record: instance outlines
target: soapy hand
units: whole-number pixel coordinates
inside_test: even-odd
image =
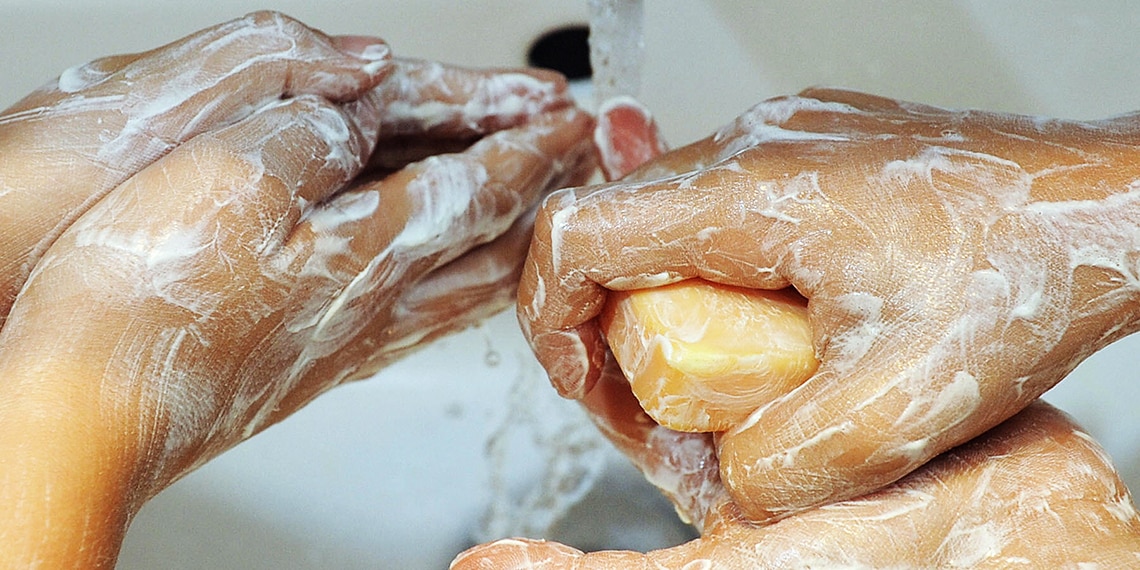
[[[562,77],[540,71],[466,70],[423,61],[390,58],[383,42],[368,38],[329,38],[279,14],[260,13],[204,31],[144,55],[110,57],[70,71],[0,116],[0,209],[6,240],[0,247],[5,322],[0,330],[0,451],[6,461],[0,472],[0,529],[27,529],[27,534],[0,532],[6,561],[35,560],[60,567],[113,565],[119,539],[140,505],[179,476],[288,415],[330,387],[365,376],[430,339],[462,327],[511,304],[538,200],[551,189],[582,182],[593,170],[590,116],[571,107]]]
[[[331,37],[279,13],[261,12],[215,26],[163,47],[143,53],[103,58],[71,69],[0,114],[0,223],[6,238],[0,246],[0,328],[16,295],[41,255],[69,224],[116,186],[194,136],[235,123],[276,100],[310,94],[335,102],[352,101],[373,87],[380,102],[381,141],[371,159],[375,165],[392,169],[443,151],[463,149],[484,134],[517,125],[533,114],[569,104],[563,79],[547,73],[491,70],[478,73],[425,61],[392,58],[388,46],[376,38],[343,36]]]
[[[65,228],[113,188],[194,136],[242,120],[254,111],[286,96],[312,95],[339,102],[353,99],[378,84],[391,70],[391,55],[385,43],[368,38],[328,37],[278,13],[258,13],[207,29],[164,47],[144,53],[107,57],[68,70],[0,114],[0,224],[6,237],[0,245],[0,323],[1,327],[18,291],[39,258]]]
[[[765,406],[717,439],[721,479],[744,516],[755,522],[771,522],[812,507],[858,497],[899,480],[943,452],[973,438],[1019,412],[1096,350],[1136,330],[1139,307],[1136,261],[1140,255],[1140,114],[1088,122],[1053,120],[974,111],[958,112],[845,91],[814,90],[761,103],[710,137],[654,159],[617,184],[561,191],[545,201],[520,287],[519,308],[523,328],[560,393],[579,399],[592,392],[608,353],[595,319],[610,289],[645,288],[693,277],[739,286],[773,289],[793,286],[807,298],[820,369],[799,388]]]
[[[619,369],[611,360],[582,402],[611,441],[673,499],[679,511],[701,529],[701,537],[688,543],[646,553],[623,551],[583,552],[558,543],[524,539],[506,539],[469,549],[452,562],[451,570],[564,570],[858,568],[1127,568],[1140,563],[1140,519],[1130,495],[1101,448],[1059,411],[1038,401],[975,440],[941,455],[892,485],[864,496],[799,513],[767,526],[749,522],[721,484],[711,435],[675,432],[658,425],[642,412]]]
[[[722,483],[714,434],[676,432],[660,426],[645,413],[611,354],[607,354],[599,378],[579,400],[603,432],[641,471],[673,501],[679,513],[701,531],[701,538],[689,543],[647,553],[607,551],[587,553],[556,543],[512,538],[472,549],[457,557],[452,570],[481,569],[755,568],[1038,567],[1044,568],[1131,567],[1140,559],[1140,519],[1128,492],[1102,450],[1061,413],[1040,401],[970,442],[945,453],[882,490],[795,514],[767,526],[749,521]],[[603,108],[595,135],[608,176],[617,176],[657,154],[653,149],[662,147],[649,114],[630,101]],[[648,164],[635,177],[660,167],[664,160]]]

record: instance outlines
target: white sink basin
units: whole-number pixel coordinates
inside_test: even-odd
[[[607,453],[573,416],[574,408],[552,397],[517,330],[512,314],[503,314],[482,327],[445,340],[364,383],[342,388],[171,487],[143,510],[131,530],[118,568],[306,569],[311,568],[439,568],[488,528],[482,522],[494,497],[522,496],[542,479],[550,444],[533,444],[532,439],[577,443],[590,451],[578,466],[603,465],[602,484],[552,533],[581,547],[653,547],[679,542],[688,535],[666,504],[618,459]],[[657,0],[646,3],[646,62],[642,98],[655,110],[669,140],[677,144],[698,138],[763,98],[825,83],[952,107],[975,107],[1089,119],[1140,108],[1139,42],[1133,42],[1135,14],[1122,14],[1119,2],[1091,1],[1043,11],[1037,0],[1001,2],[836,2],[784,0],[762,2]],[[41,1],[0,0],[0,45],[6,81],[0,83],[1,108],[69,66],[101,55],[146,50],[195,30],[261,8],[275,8],[332,33],[370,33],[385,36],[399,53],[474,65],[521,65],[531,39],[549,28],[586,21],[585,1],[536,2],[525,0],[353,0],[340,2],[223,0],[215,2],[61,0]],[[1047,397],[1079,419],[1109,450],[1132,487],[1140,489],[1140,381],[1136,359],[1140,338],[1132,337],[1093,357]],[[542,414],[510,412],[510,395],[521,390],[540,403]],[[490,436],[509,424],[497,454],[486,452]]]

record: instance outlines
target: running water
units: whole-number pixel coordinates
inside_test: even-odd
[[[491,494],[490,507],[474,539],[483,542],[511,536],[547,538],[556,523],[589,492],[605,467],[608,458],[617,457],[617,453],[604,439],[577,404],[563,399],[551,388],[543,370],[531,357],[519,355],[520,369],[511,390],[504,417],[487,441]],[[592,89],[595,108],[613,97],[636,96],[640,88],[640,70],[642,62],[642,0],[588,0],[590,24],[590,55],[593,74]],[[489,344],[486,365],[497,368],[502,362],[501,354]]]
[[[475,538],[475,542],[486,542],[507,537],[551,538],[552,529],[593,487],[611,456],[615,453],[577,404],[561,398],[550,386],[538,363],[527,358],[519,358],[519,373],[511,387],[505,416],[486,442],[486,452],[489,460],[491,497],[489,508]]]
[[[642,30],[643,14],[643,0],[588,0],[590,29],[589,40],[595,102],[598,106],[610,98],[623,95],[636,97],[640,91],[641,73],[644,47]]]

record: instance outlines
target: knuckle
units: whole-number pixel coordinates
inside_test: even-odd
[[[326,151],[325,159],[327,164],[343,170],[354,170],[359,166],[368,144],[355,121],[343,108],[318,95],[308,94],[300,94],[282,102],[276,111],[281,116],[279,130],[300,131],[304,133],[303,140],[314,142]]]
[[[300,93],[283,101],[282,105],[282,109],[286,112],[300,116],[306,116],[316,114],[322,114],[332,113],[339,117],[343,120],[343,115],[340,111],[339,107],[327,99],[319,95],[306,93]]]
[[[538,223],[545,229],[547,233],[554,230],[556,225],[560,223],[560,214],[572,206],[576,201],[573,188],[562,188],[551,193],[542,200],[537,216]]]
[[[283,30],[302,25],[299,21],[281,12],[273,10],[259,10],[250,13],[243,18],[243,22],[250,27],[258,29]]]
[[[299,127],[318,134],[329,142],[347,142],[352,136],[354,129],[351,120],[342,108],[323,97],[313,94],[299,94],[282,101],[274,111],[281,117],[282,127]]]
[[[181,153],[171,156],[186,162],[189,166],[198,169],[201,173],[201,179],[208,181],[207,186],[232,184],[237,181],[250,181],[258,179],[263,172],[263,166],[254,154],[243,152],[235,148],[225,140],[203,137],[194,143],[192,153]],[[209,165],[204,169],[202,165]]]
[[[279,11],[271,10],[259,10],[249,14],[240,20],[242,27],[246,30],[252,30],[267,36],[293,41],[314,35],[313,30],[300,21]]]

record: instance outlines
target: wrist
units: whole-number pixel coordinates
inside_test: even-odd
[[[45,368],[12,371],[0,365],[0,501],[6,508],[0,510],[0,549],[11,562],[37,563],[44,567],[113,568],[125,531],[137,507],[135,487],[135,448],[130,442],[133,436],[116,430],[113,418],[108,418],[92,393],[96,393],[101,380]]]

